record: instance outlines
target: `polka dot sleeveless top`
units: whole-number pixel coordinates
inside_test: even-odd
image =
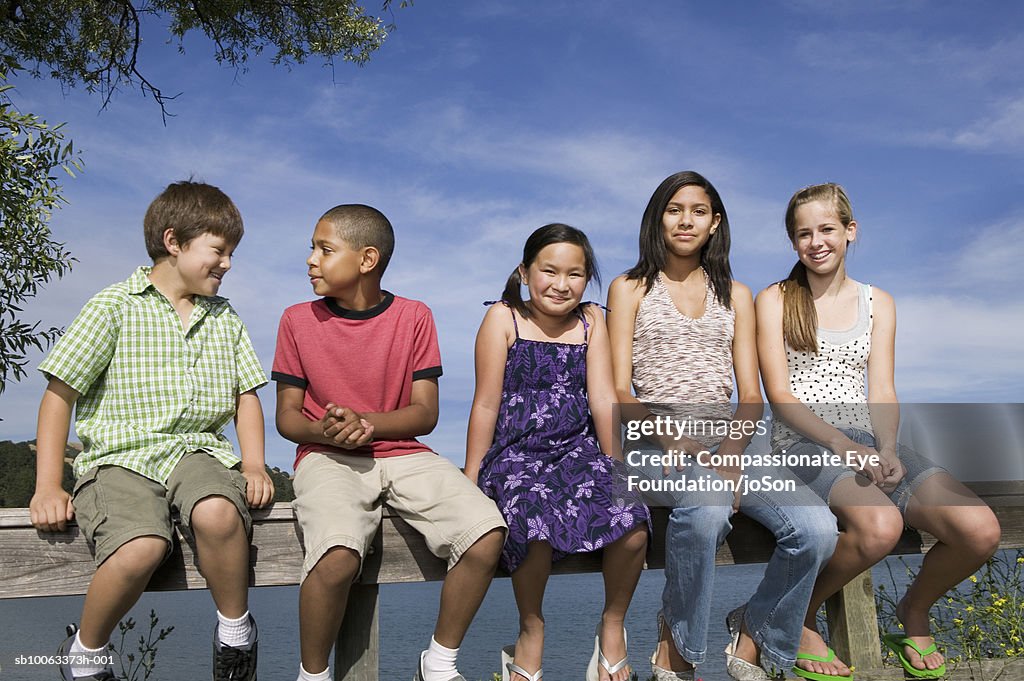
[[[718,301],[705,274],[705,312],[700,318],[690,318],[678,310],[659,272],[651,290],[641,299],[636,317],[632,347],[633,367],[632,379],[635,396],[656,414],[718,422],[731,420],[732,410],[729,404],[733,389],[732,345],[735,323],[735,312]],[[719,443],[721,436],[697,431],[689,433],[690,437],[709,447]]]
[[[818,328],[818,354],[794,350],[787,343],[786,351],[791,393],[827,423],[836,427],[852,427],[871,432],[871,426],[866,397],[866,369],[871,347],[871,335],[873,323],[871,286],[860,283],[857,321],[849,330],[837,331]],[[773,427],[773,440],[778,444],[789,444],[802,437],[777,419]]]

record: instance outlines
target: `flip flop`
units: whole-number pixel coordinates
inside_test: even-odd
[[[852,681],[853,677],[853,673],[847,676],[835,674],[828,674],[810,671],[794,666],[792,672],[798,676],[813,681]],[[827,655],[823,657],[808,653],[798,652],[797,657],[798,660],[807,660],[825,663],[831,663],[836,659],[836,655],[833,649],[829,646]]]
[[[935,669],[921,669],[914,666],[904,653],[904,647],[911,647],[922,657],[937,651],[937,646],[934,642],[925,649],[920,648],[913,640],[900,634],[886,634],[883,638],[884,645],[894,652],[906,672],[917,678],[942,678],[946,672],[946,663]]]

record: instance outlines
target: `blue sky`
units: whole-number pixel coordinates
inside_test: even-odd
[[[65,185],[70,205],[53,216],[53,229],[79,259],[71,275],[50,285],[25,311],[26,317],[65,326],[91,294],[146,262],[140,223],[148,202],[169,182],[192,175],[223,188],[241,208],[247,232],[221,291],[240,312],[269,373],[279,313],[288,305],[311,297],[304,263],[315,218],[334,204],[359,201],[379,207],[396,226],[397,250],[384,281],[387,289],[429,303],[437,319],[444,364],[441,423],[427,443],[461,464],[466,420],[473,390],[472,345],[485,300],[497,297],[531,230],[552,221],[584,228],[595,243],[605,283],[635,262],[638,223],[649,196],[663,177],[682,169],[699,170],[720,189],[733,226],[733,273],[756,291],[785,275],[794,260],[781,222],[791,192],[807,184],[836,180],[848,189],[861,230],[850,273],[891,292],[898,302],[897,388],[903,401],[1024,401],[1024,304],[1018,296],[1024,277],[1024,4],[799,0],[757,3],[481,2],[418,0],[412,8],[395,10],[396,29],[366,67],[306,65],[275,69],[257,58],[245,74],[215,65],[209,43],[191,38],[182,56],[150,25],[140,65],[151,81],[177,97],[165,128],[154,101],[126,91],[99,113],[99,98],[46,81],[19,78],[14,101],[54,122],[64,121],[86,163],[85,172]],[[30,439],[44,382],[35,373],[0,396],[0,439]],[[260,391],[268,419],[268,463],[288,469],[293,449],[273,431],[274,389]]]

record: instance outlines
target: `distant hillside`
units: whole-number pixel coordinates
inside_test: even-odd
[[[28,507],[35,487],[35,441],[25,442],[0,441],[0,507]],[[290,476],[278,469],[267,467],[267,471],[275,485],[275,501],[290,501],[294,499],[294,493]],[[65,449],[65,462],[62,486],[69,492],[73,489],[74,480],[70,463],[80,452],[80,447],[77,443]]]

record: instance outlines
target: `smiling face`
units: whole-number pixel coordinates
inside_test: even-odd
[[[794,223],[792,237],[794,250],[809,272],[820,274],[829,274],[844,265],[847,248],[856,238],[856,222],[852,220],[844,226],[836,208],[831,202],[817,200],[800,205],[794,212]]]
[[[663,233],[668,254],[683,257],[698,254],[710,237],[717,230],[722,215],[713,212],[711,198],[703,187],[696,185],[687,185],[680,188],[669,200],[662,215]]]
[[[588,282],[585,254],[583,248],[575,244],[561,242],[547,245],[538,252],[532,263],[526,268],[520,267],[520,276],[528,288],[531,308],[536,313],[551,317],[560,317],[570,315],[580,303]]]
[[[307,260],[308,272],[314,293],[321,296],[340,297],[355,289],[363,270],[365,249],[354,249],[338,235],[334,226],[326,220],[320,220],[315,228],[312,240],[312,251]]]
[[[174,249],[172,253],[176,258],[177,268],[186,292],[190,295],[214,296],[218,292],[222,279],[231,267],[231,257],[235,249],[235,244],[230,244],[224,237],[205,232],[189,241],[183,246],[178,246],[173,240],[173,230],[166,230],[171,233],[169,245]]]

